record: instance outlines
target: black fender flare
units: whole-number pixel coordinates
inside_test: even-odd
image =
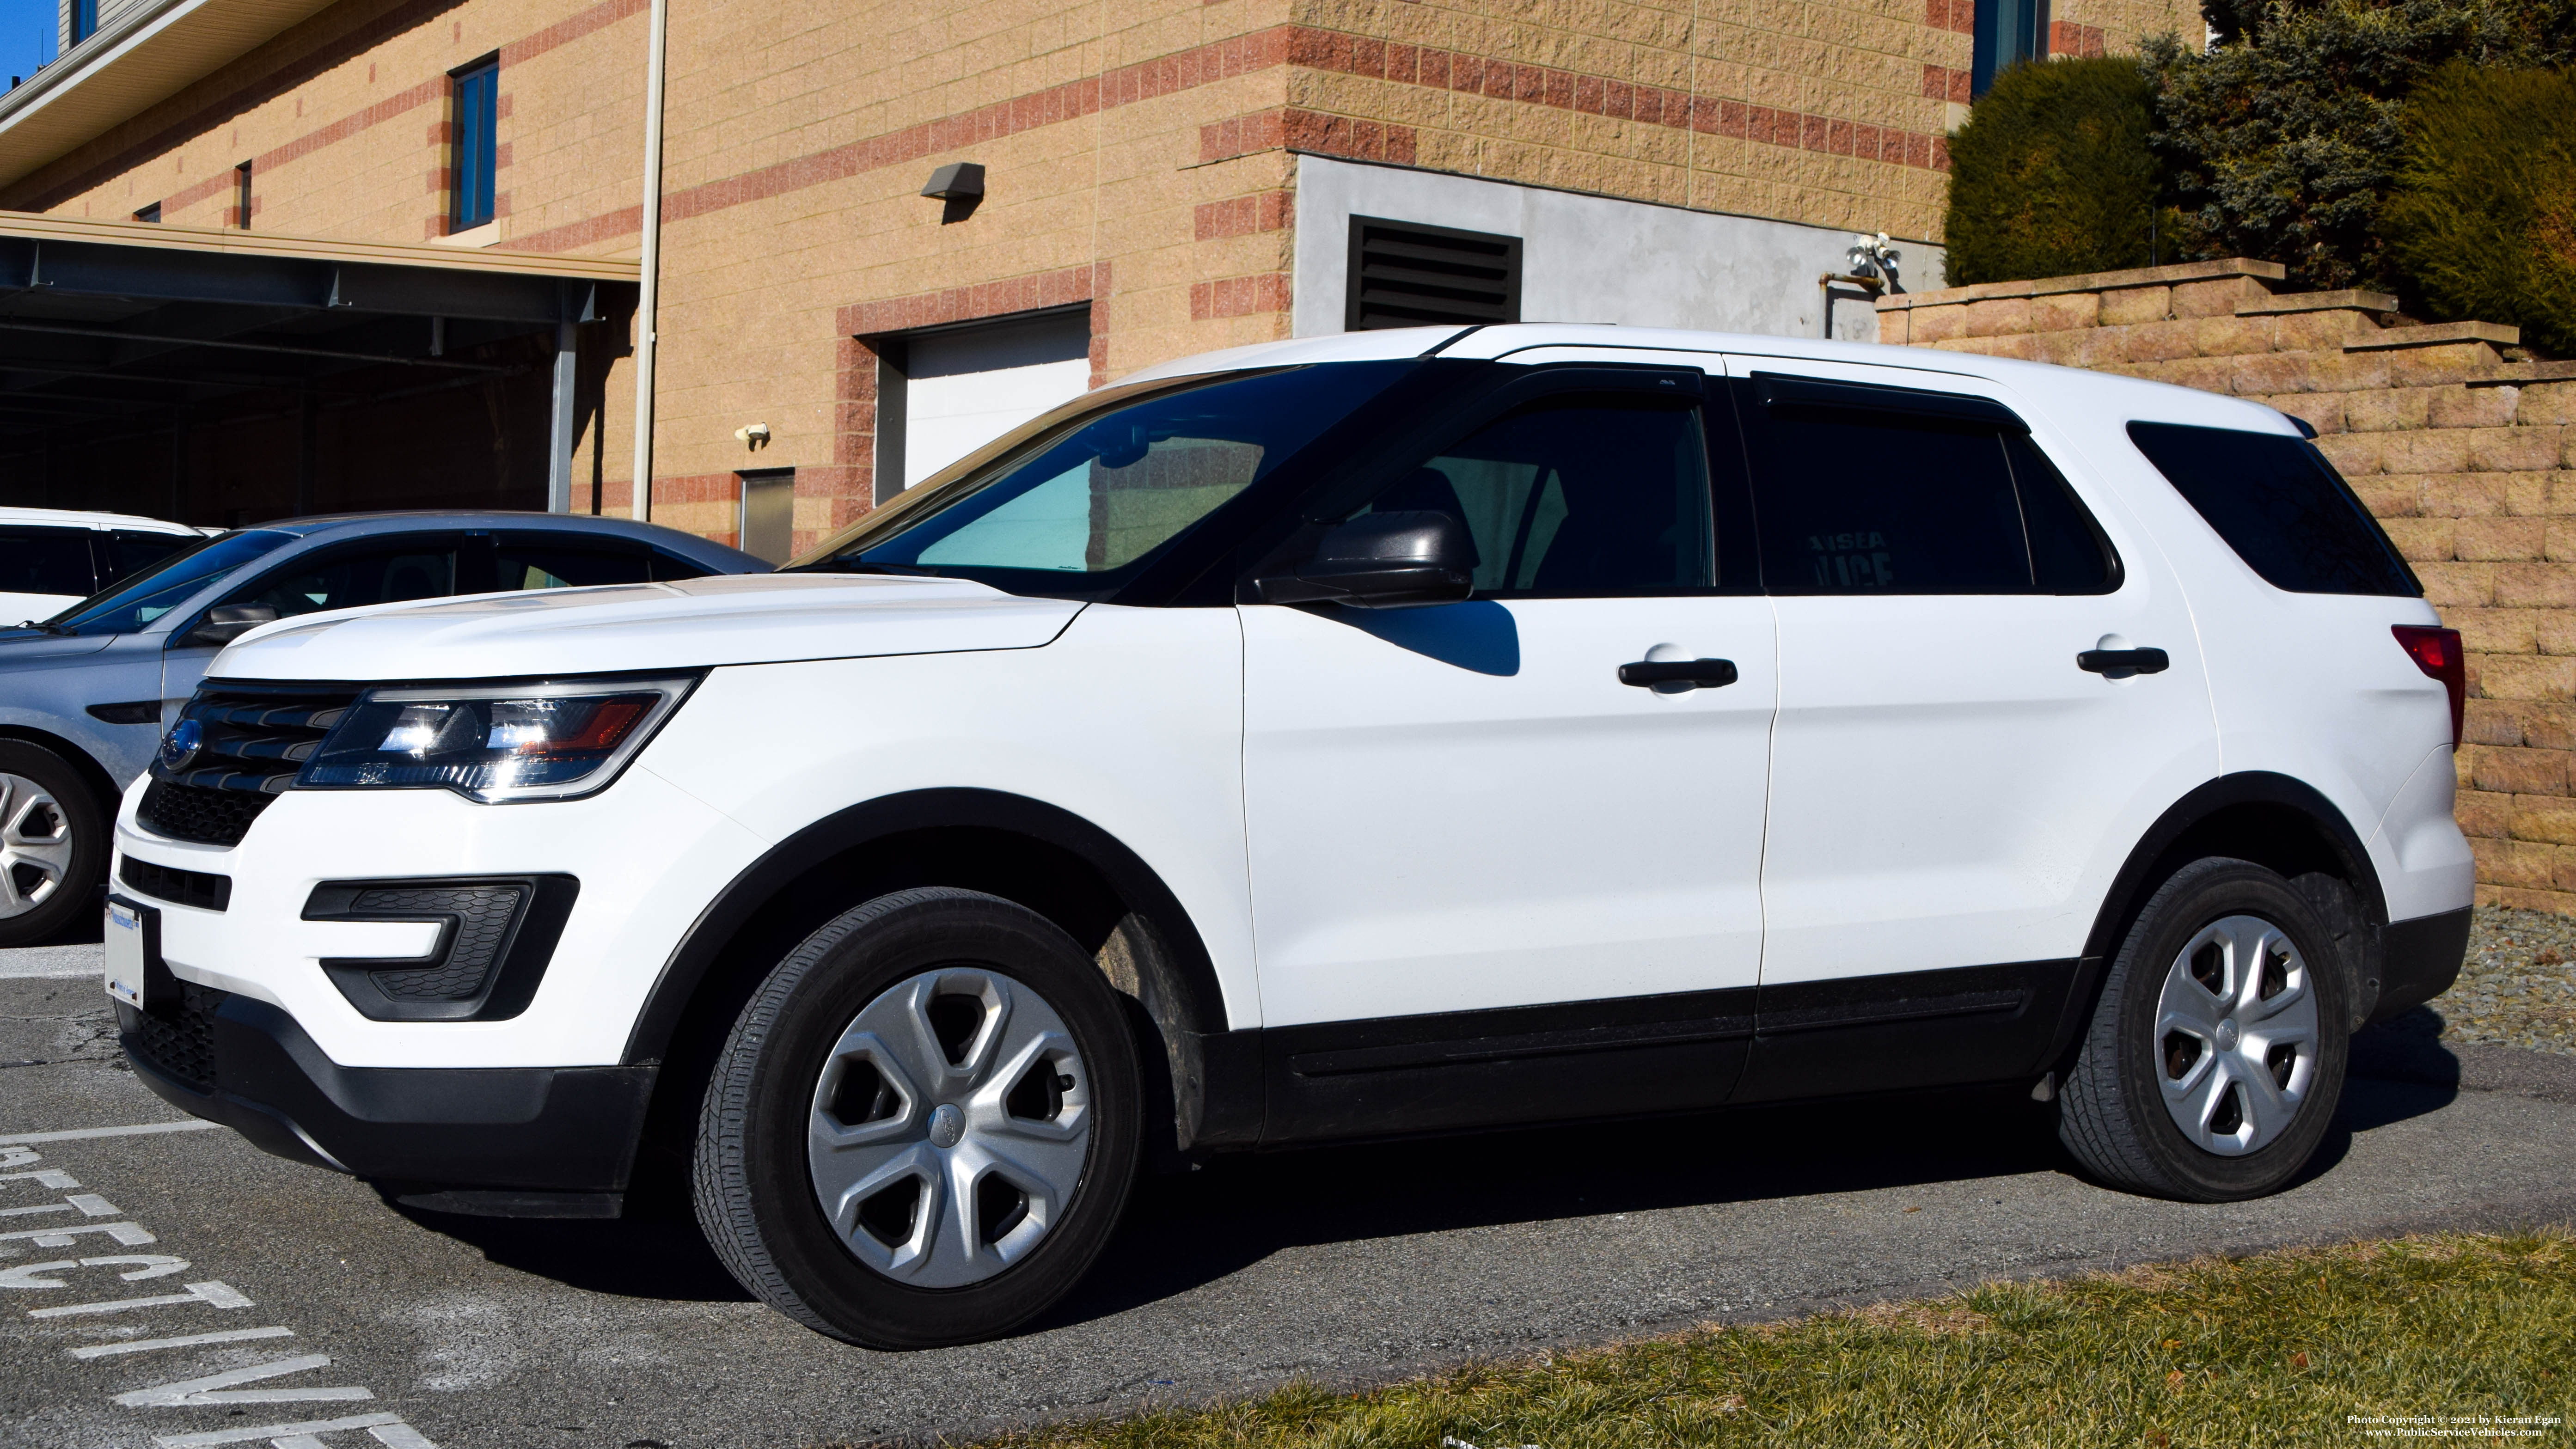
[[[2283,808],[2305,818],[2322,836],[2333,862],[2352,884],[2373,941],[2387,922],[2385,896],[2362,838],[2339,808],[2312,786],[2293,777],[2269,771],[2247,771],[2222,776],[2198,786],[2175,801],[2133,847],[2099,909],[2045,1062],[2060,1063],[2082,1036],[2093,1015],[2112,958],[2149,894],[2182,862],[2173,857],[2195,829],[2222,812],[2249,805]]]
[[[1190,915],[1158,874],[1118,838],[1072,812],[1028,797],[985,789],[941,788],[890,795],[842,809],[807,826],[769,849],[718,892],[671,951],[632,1026],[621,1062],[629,1066],[661,1063],[682,1024],[682,1017],[731,942],[772,899],[819,865],[876,841],[919,831],[957,828],[984,829],[1017,835],[1073,855],[1088,864],[1133,912],[1152,924],[1163,971],[1162,1012],[1171,1018],[1156,1025],[1188,1034],[1193,1055],[1198,1041],[1226,1038],[1228,1026],[1223,994],[1208,951]]]

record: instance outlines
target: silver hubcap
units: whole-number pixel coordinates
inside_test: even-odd
[[[880,994],[853,1018],[830,1053],[813,1093],[808,1139],[809,1172],[819,1205],[851,1252],[878,1272],[922,1288],[954,1288],[987,1279],[1025,1256],[1064,1215],[1086,1163],[1090,1126],[1087,1071],[1061,1018],[1035,990],[996,972],[954,967],[915,976]]]
[[[63,889],[73,854],[73,840],[68,816],[49,793],[27,777],[0,772],[0,918],[13,917],[34,909]]]
[[[2174,959],[2162,989],[2154,1024],[2156,1057],[2165,1106],[2186,1137],[2209,1152],[2233,1156],[2257,1151],[2279,1136],[2296,1114],[2314,1082],[2319,1037],[2317,1004],[2308,966],[2284,930],[2258,916],[2228,916],[2203,929]]]

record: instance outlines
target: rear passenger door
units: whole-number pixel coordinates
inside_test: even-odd
[[[1935,373],[1731,357],[1764,565],[1779,624],[1781,680],[1762,885],[1766,935],[1756,1037],[1739,1101],[2009,1077],[2037,1067],[2110,877],[2162,806],[2216,772],[2215,730],[2192,621],[2177,582],[2104,490],[2084,487],[2070,453],[1993,386]],[[2161,671],[2106,669],[2100,651],[2161,649]]]

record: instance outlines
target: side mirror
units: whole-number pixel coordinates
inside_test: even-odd
[[[219,606],[209,609],[203,621],[176,643],[179,647],[219,646],[258,626],[276,620],[280,615],[272,605],[254,604]]]
[[[1392,511],[1360,515],[1326,533],[1314,556],[1290,574],[1260,579],[1256,586],[1263,600],[1272,603],[1336,602],[1363,608],[1417,607],[1461,601],[1470,597],[1478,554],[1471,536],[1457,516],[1441,511]]]

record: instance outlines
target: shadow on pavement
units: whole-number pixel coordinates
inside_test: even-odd
[[[708,1246],[675,1183],[631,1197],[627,1215],[615,1220],[549,1220],[476,1217],[419,1210],[387,1200],[387,1207],[413,1223],[478,1249],[490,1262],[592,1292],[621,1297],[684,1302],[749,1302],[752,1296],[737,1283]]]

